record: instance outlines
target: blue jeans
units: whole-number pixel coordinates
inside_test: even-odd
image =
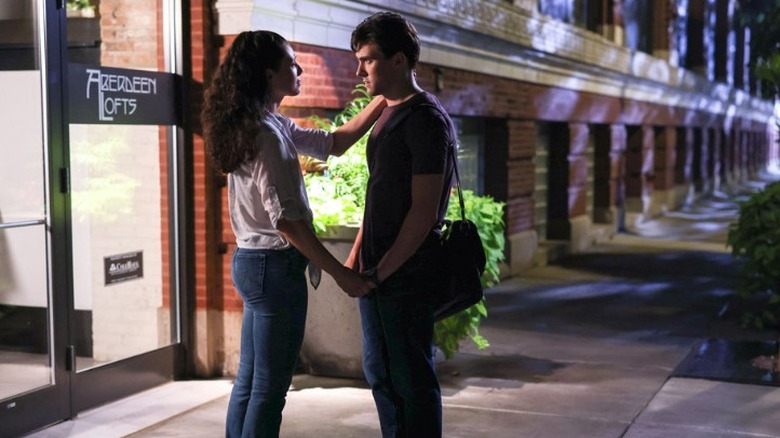
[[[380,289],[360,298],[360,308],[363,331],[363,365],[366,378],[371,388],[377,409],[383,437],[438,438],[442,433],[442,412],[440,387],[436,374],[433,347],[433,316],[430,304],[421,298],[426,291],[420,290],[410,294],[413,289],[398,285],[383,284]],[[398,290],[389,289],[405,288],[405,294],[397,294]]]
[[[228,405],[226,428],[226,436],[230,438],[247,437],[278,437],[286,394],[291,382],[304,334],[307,306],[307,286],[304,273],[308,261],[297,249],[275,250],[237,248],[233,255],[231,272],[234,285],[244,302],[239,367]]]

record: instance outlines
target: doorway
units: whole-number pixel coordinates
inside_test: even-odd
[[[56,0],[4,0],[0,6],[0,93],[5,97],[0,103],[0,199],[0,404],[0,436],[15,436],[71,417],[83,410],[171,380],[181,367],[176,361],[181,344],[181,195],[180,97],[176,68],[178,54],[176,0],[90,0],[89,4]]]

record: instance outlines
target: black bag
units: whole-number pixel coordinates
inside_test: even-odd
[[[435,322],[467,309],[480,301],[483,297],[481,278],[486,266],[486,255],[476,225],[465,217],[465,208],[460,183],[457,165],[457,145],[453,144],[449,146],[448,155],[453,163],[461,215],[461,220],[445,221],[440,240],[442,257],[440,274],[443,278],[437,279],[432,301]],[[379,138],[384,139],[413,111],[422,107],[430,107],[440,112],[437,106],[427,103],[423,103],[404,108],[393,116],[387,123]]]
[[[442,288],[434,298],[434,320],[438,321],[465,310],[481,301],[483,297],[481,278],[486,266],[486,258],[483,245],[476,225],[465,217],[465,209],[458,172],[456,155],[456,145],[451,145],[450,154],[453,162],[461,214],[461,220],[446,221],[441,237],[442,252],[444,256],[442,273],[444,277],[442,283]]]

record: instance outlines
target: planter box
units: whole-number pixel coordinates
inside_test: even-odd
[[[350,297],[340,289],[331,276],[323,274],[321,283],[316,291],[309,285],[309,301],[305,335],[300,355],[300,363],[304,370],[310,374],[335,377],[363,379],[362,360],[362,331],[357,299]],[[340,261],[344,261],[348,256],[357,233],[357,227],[335,227],[326,233],[326,237],[320,236],[325,247]]]

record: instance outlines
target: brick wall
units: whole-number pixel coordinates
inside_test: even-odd
[[[587,151],[589,140],[589,128],[587,124],[581,123],[569,123],[570,142],[568,162],[569,160],[569,216],[573,217],[585,215],[587,207],[588,162]]]
[[[625,200],[625,156],[627,145],[627,134],[625,125],[611,125],[611,146],[610,153],[611,169],[610,173],[611,187],[611,192],[610,197],[611,201],[611,205],[617,205]]]
[[[642,126],[643,141],[642,139],[641,169],[642,195],[649,195],[654,185],[655,175],[654,176],[655,158],[655,130],[653,126],[648,124]]]
[[[524,120],[510,119],[508,123],[508,164],[507,177],[508,181],[506,229],[509,235],[532,229],[534,224],[533,216],[534,208],[533,194],[535,181],[535,168],[533,160],[536,152],[536,146],[535,123],[530,120]]]
[[[131,66],[137,68],[156,68],[158,64],[158,43],[156,30],[158,23],[158,0],[101,0],[99,4],[100,23],[102,44],[101,49],[101,61],[103,65],[112,66]]]
[[[653,6],[653,12],[654,16],[651,23],[653,43],[652,47],[654,56],[669,60],[669,55],[671,47],[670,41],[670,37],[676,34],[674,27],[675,26],[676,6],[675,1],[665,0],[660,1],[656,1]]]
[[[655,164],[654,168],[655,180],[655,187],[659,190],[670,190],[674,187],[675,153],[675,149],[677,142],[677,130],[673,127],[664,127],[656,130],[655,149]]]

